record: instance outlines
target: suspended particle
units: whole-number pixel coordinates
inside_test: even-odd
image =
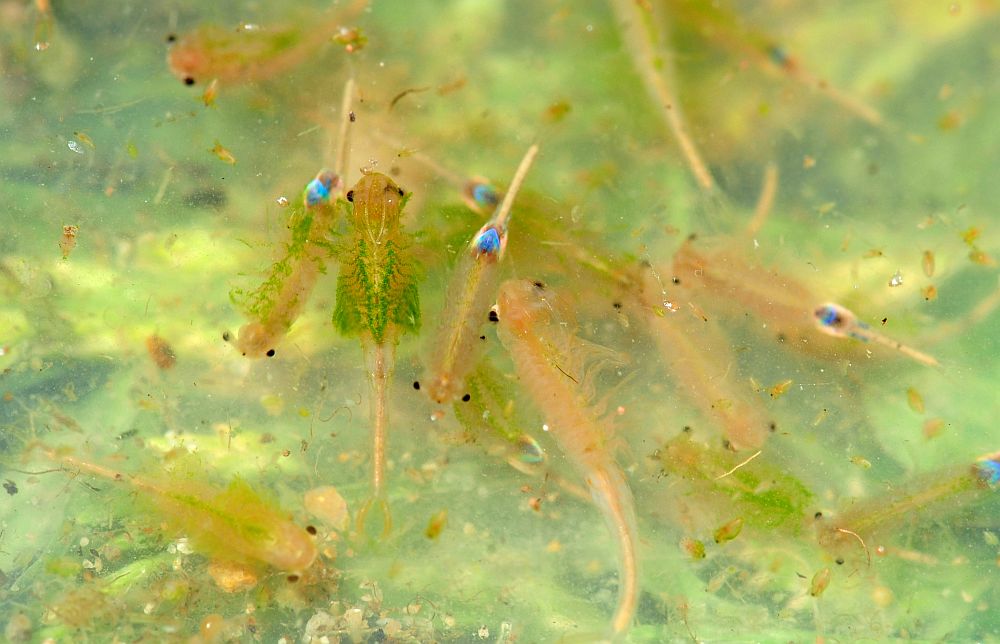
[[[700,560],[705,558],[706,554],[704,543],[699,540],[683,537],[680,543],[680,548],[694,560]]]
[[[75,247],[77,242],[77,236],[79,229],[79,227],[75,225],[63,225],[62,234],[59,244],[62,254],[63,259],[67,259],[70,254]]]
[[[74,135],[82,144],[86,145],[92,149],[97,149],[93,141],[86,133],[78,131],[74,131]]]
[[[985,266],[996,266],[996,261],[985,252],[978,248],[973,247],[969,254],[969,260],[978,265]]]
[[[924,414],[925,410],[924,402],[922,396],[915,388],[912,387],[907,389],[907,398],[910,408],[917,413]]]
[[[829,585],[831,578],[831,571],[827,566],[814,574],[810,584],[809,594],[813,597],[817,597],[821,595]]]
[[[447,510],[443,509],[431,517],[426,528],[424,533],[426,537],[431,540],[436,540],[440,535],[447,523]]]
[[[278,206],[283,208],[288,206],[290,202],[286,196],[280,196],[276,199],[276,203]]]
[[[935,271],[935,258],[934,253],[930,250],[924,250],[922,257],[922,268],[925,276],[929,278],[932,277]]]
[[[67,144],[68,149],[77,154],[83,155],[85,153],[84,151],[78,142],[74,140],[70,140]]]
[[[979,238],[981,232],[978,228],[974,227],[970,227],[970,228],[962,232],[961,235],[963,242],[972,247],[975,241],[975,240]]]
[[[366,45],[368,40],[366,35],[358,28],[341,27],[337,33],[332,38],[333,42],[342,45],[347,53],[354,53],[362,49]]]
[[[855,465],[864,469],[870,469],[872,465],[870,461],[859,455],[856,455],[851,457],[850,461]]]
[[[776,399],[785,394],[794,382],[790,379],[778,383],[771,387],[769,391],[769,394],[772,399]]]
[[[740,516],[720,527],[715,531],[713,536],[716,543],[721,544],[735,539],[740,533],[745,522]]]
[[[165,370],[172,368],[176,363],[176,355],[172,348],[166,340],[154,333],[146,339],[146,345],[147,351],[154,362],[160,369]]]
[[[891,287],[897,287],[903,285],[903,277],[900,270],[897,269],[887,284]]]
[[[943,420],[935,418],[936,419],[929,419],[925,421],[922,427],[922,432],[925,438],[929,439],[937,437],[941,433],[945,426],[945,422]]]
[[[210,150],[217,158],[226,163],[231,165],[235,165],[237,161],[234,155],[228,150],[222,146],[220,142],[216,141],[214,147]]]

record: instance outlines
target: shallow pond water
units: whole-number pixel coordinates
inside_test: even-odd
[[[0,625],[7,641],[399,642],[997,640],[1000,558],[997,392],[1000,381],[997,151],[1000,147],[997,27],[1000,11],[994,2],[853,3],[648,1],[250,2],[70,2],[0,0],[1,129],[4,207],[0,215]]]

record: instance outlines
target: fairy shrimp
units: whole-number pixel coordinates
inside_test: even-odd
[[[262,81],[274,78],[301,65],[311,58],[338,33],[342,23],[359,13],[367,4],[367,0],[356,0],[350,7],[330,20],[300,25],[265,27],[241,22],[236,28],[225,28],[214,25],[203,25],[179,37],[172,35],[167,38],[171,44],[167,56],[168,67],[173,75],[188,86],[217,80],[221,85],[235,85]]]
[[[763,445],[773,424],[764,414],[763,409],[751,397],[749,388],[742,390],[727,376],[735,357],[724,334],[715,320],[703,321],[683,313],[662,315],[664,292],[657,273],[650,267],[644,271],[637,296],[639,315],[645,322],[663,360],[682,393],[708,416],[715,417],[731,446],[737,450],[758,448]]]
[[[252,292],[233,291],[231,297],[245,308],[251,320],[240,328],[234,345],[242,354],[250,358],[274,355],[276,347],[302,312],[319,276],[324,271],[324,260],[331,253],[326,237],[336,218],[337,208],[330,201],[330,195],[340,184],[340,178],[334,173],[324,169],[305,187],[302,206],[297,206],[290,223],[292,238],[287,247],[287,255],[273,266],[269,278]]]
[[[460,393],[465,377],[474,367],[481,343],[478,340],[479,330],[485,321],[496,292],[499,279],[499,266],[507,245],[508,220],[515,197],[538,151],[538,145],[532,145],[523,158],[511,184],[493,215],[471,239],[454,271],[452,281],[446,296],[447,309],[441,317],[427,379],[427,391],[433,401],[440,404],[447,403]],[[477,191],[474,187],[469,194],[478,202]]]
[[[247,564],[266,564],[278,570],[299,571],[309,568],[318,556],[316,546],[306,530],[293,523],[284,511],[260,495],[244,480],[236,478],[224,489],[190,476],[185,467],[198,471],[198,467],[192,463],[171,470],[161,476],[130,474],[72,456],[48,451],[49,458],[62,462],[66,468],[117,482],[125,482],[140,492],[157,516],[162,518],[168,526],[189,537],[202,551],[215,557]]]
[[[832,303],[826,303],[816,308],[814,312],[817,328],[824,333],[835,337],[850,338],[864,342],[871,342],[892,348],[909,357],[923,364],[930,366],[939,366],[939,362],[933,357],[881,334],[873,330],[869,325],[858,319],[857,315],[842,306]]]
[[[612,456],[607,427],[599,420],[592,404],[592,384],[595,368],[614,359],[611,351],[572,335],[553,305],[549,292],[536,282],[512,280],[501,285],[498,298],[499,338],[514,360],[519,379],[545,417],[548,429],[562,450],[583,476],[594,502],[601,510],[608,528],[618,545],[619,563],[619,597],[612,623],[614,633],[622,633],[628,630],[635,614],[638,597],[637,525],[632,494],[622,471]]]

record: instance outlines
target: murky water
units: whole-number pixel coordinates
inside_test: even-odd
[[[997,7],[991,2],[859,3],[820,8],[806,3],[592,2],[369,2],[74,3],[0,1],[4,209],[0,213],[0,616],[6,641],[566,641],[998,639],[1000,536],[997,515],[998,269]],[[539,151],[499,223],[490,217],[533,143]]]

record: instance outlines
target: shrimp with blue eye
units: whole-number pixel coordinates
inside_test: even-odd
[[[348,162],[349,117],[354,91],[354,80],[348,80],[344,88],[341,112],[341,125],[335,152],[336,165],[333,170],[323,169],[304,188],[301,202],[292,207],[288,222],[291,238],[287,244],[285,256],[271,267],[269,277],[251,293],[236,289],[231,293],[231,299],[243,308],[251,320],[240,328],[234,345],[243,355],[250,358],[274,355],[277,347],[301,314],[321,274],[325,272],[326,262],[333,252],[329,238],[343,204],[336,199],[343,194],[345,185],[342,178]]]
[[[459,394],[465,378],[475,365],[481,343],[479,339],[481,326],[486,321],[498,288],[499,268],[507,243],[508,219],[517,193],[538,152],[538,145],[532,145],[524,156],[504,197],[491,218],[473,235],[468,246],[462,253],[446,295],[447,307],[443,314],[432,349],[431,361],[426,380],[428,395],[437,404],[447,404]],[[480,186],[469,193],[487,201],[490,193],[488,188]]]
[[[251,321],[240,327],[234,345],[245,357],[252,358],[274,355],[276,348],[301,314],[331,252],[327,236],[336,219],[337,206],[331,202],[330,195],[341,182],[333,172],[324,169],[305,187],[302,203],[295,206],[289,218],[291,238],[286,247],[286,255],[272,266],[268,278],[255,290],[247,292],[237,289],[230,294],[233,301],[242,307]]]
[[[817,327],[821,332],[835,337],[855,339],[864,342],[871,342],[892,348],[909,357],[923,364],[931,366],[939,366],[939,362],[935,358],[881,334],[872,329],[869,325],[859,320],[856,314],[841,306],[833,303],[826,303],[816,308],[813,314]]]

